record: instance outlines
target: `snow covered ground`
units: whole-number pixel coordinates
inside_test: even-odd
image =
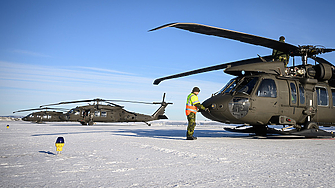
[[[278,137],[264,138],[254,137],[247,134],[226,132],[222,129],[223,125],[206,122],[196,126],[195,136],[199,136],[197,141],[185,141],[186,122],[162,122],[154,123],[149,127],[143,123],[107,124],[98,124],[94,126],[82,126],[78,123],[57,123],[35,124],[29,122],[15,121],[1,121],[0,126],[0,157],[1,187],[335,187],[335,159],[335,139],[316,139],[284,138]],[[58,136],[63,136],[66,142],[61,155],[57,155],[55,149],[55,142]]]

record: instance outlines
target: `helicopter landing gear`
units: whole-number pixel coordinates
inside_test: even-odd
[[[82,120],[78,120],[78,122],[79,122],[83,125],[94,125],[94,121],[93,120],[89,120],[87,123],[83,118]]]
[[[268,127],[266,126],[256,126],[258,127],[254,127],[255,132],[256,136],[266,136],[268,131]]]
[[[300,125],[291,126],[286,128],[286,129],[291,128],[295,128],[295,129],[288,131],[280,130],[272,128],[270,128],[266,126],[255,126],[248,128],[244,129],[230,128],[223,128],[226,130],[232,132],[249,133],[253,133],[257,135],[255,136],[265,136],[268,134],[288,135],[303,136],[306,138],[328,137],[335,137],[335,134],[332,132],[328,132],[318,128],[320,127],[314,122],[308,122],[302,127],[302,129]]]
[[[319,127],[317,123],[308,121],[307,123],[306,121],[306,124],[304,126],[305,129],[319,129]]]
[[[253,133],[257,135],[255,136],[266,136],[270,129],[266,125],[262,126],[256,125],[257,126],[253,126],[243,129],[238,129],[247,125],[242,125],[244,126],[240,126],[236,128],[224,128],[224,130],[232,132],[249,133]]]
[[[84,121],[78,121],[82,124],[80,125],[86,125],[88,124]]]
[[[150,126],[152,125],[147,122],[143,122],[145,123],[149,126]]]
[[[335,134],[334,136],[333,132],[328,132],[324,130],[320,129],[319,130],[319,125],[315,122],[307,121],[304,125],[301,130],[297,131],[298,130],[292,131],[290,131],[290,134],[295,135],[301,136],[305,136],[307,138],[327,137],[335,137]]]

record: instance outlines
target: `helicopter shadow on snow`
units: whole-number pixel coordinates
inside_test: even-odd
[[[140,137],[155,138],[173,140],[185,140],[186,138],[186,128],[185,126],[185,130],[177,129],[133,129],[135,130],[129,129],[125,129],[115,130],[116,135],[135,137]],[[240,133],[234,133],[223,130],[206,130],[203,129],[199,130],[195,130],[194,136],[198,137],[199,139],[202,138],[250,138],[250,134]]]
[[[35,134],[31,136],[61,135],[78,134],[86,134],[109,133],[117,136],[134,137],[139,137],[154,138],[174,140],[186,140],[186,125],[183,129],[170,127],[165,129],[159,126],[156,128],[153,126],[149,128],[140,128],[135,125],[127,124],[129,126],[117,124],[104,124],[102,125],[89,126],[84,129],[86,130],[68,132],[64,131],[64,132],[51,133],[41,134]],[[257,136],[254,134],[234,132],[230,132],[223,129],[223,127],[218,127],[218,129],[206,129],[206,127],[196,127],[194,135],[200,139],[203,138],[232,138],[255,139],[301,139],[306,137],[287,135],[277,135]],[[73,124],[48,124],[51,126],[59,126],[84,127],[81,125]],[[106,130],[107,129],[100,130],[92,129],[90,128],[105,127],[109,127],[107,126],[120,127],[116,129]],[[132,125],[135,129],[131,129]]]
[[[252,139],[289,139],[287,140],[296,139],[307,139],[304,136],[292,135],[269,134],[265,136],[259,136],[253,133],[231,132],[223,129],[223,127],[218,127],[218,129],[206,129],[206,127],[202,127],[195,130],[194,136],[198,137],[199,139],[204,138],[216,138],[220,139],[229,138]],[[149,129],[122,129],[114,130],[113,133],[119,135],[123,136],[138,137],[143,137],[164,139],[177,140],[186,140],[186,125],[185,130],[181,129],[164,129],[158,128],[156,129],[153,127]],[[327,138],[329,137],[324,137]]]
[[[251,139],[304,139],[306,138],[301,136],[285,135],[274,135],[260,136],[256,136],[255,134],[231,132],[223,130],[196,130],[194,134],[194,136],[198,137],[198,139],[205,138],[212,138],[223,139],[228,138]],[[186,130],[152,130],[154,129],[146,130],[132,130],[126,129],[128,130],[121,130],[115,131],[117,135],[127,136],[134,137],[142,137],[163,139],[174,140],[186,140]]]
[[[142,128],[141,129],[137,128],[133,129],[120,127],[119,129],[105,130],[90,130],[88,129],[79,131],[75,131],[65,132],[67,131],[60,132],[48,133],[34,134],[30,136],[49,136],[53,135],[58,136],[64,135],[85,134],[90,134],[109,133],[116,136],[135,137],[157,138],[161,139],[176,140],[186,140],[186,126],[185,130],[179,129],[166,129],[156,128],[158,129],[152,128],[148,129]],[[201,138],[248,138],[252,137],[248,134],[242,133],[234,133],[223,130],[210,130],[202,129],[200,130],[195,130],[194,136]],[[93,126],[91,127],[86,127],[88,128],[99,127],[97,126]],[[77,127],[82,127],[81,125]]]
[[[81,131],[63,132],[36,134],[30,136],[47,136],[56,135],[60,136],[62,135],[85,134],[89,134],[110,133],[113,137],[113,135],[117,136],[134,137],[152,138],[172,140],[186,140],[186,126],[185,130],[179,129],[156,129],[152,128],[148,129],[128,129],[130,128],[125,129],[120,126],[120,129],[106,130],[89,130]],[[274,135],[258,136],[254,134],[250,133],[245,133],[231,132],[224,130],[203,129],[197,130],[196,128],[194,135],[200,139],[203,138],[212,138],[223,139],[228,138],[251,139],[289,139],[287,140],[294,139],[307,139],[303,136],[289,135]],[[311,138],[314,139],[329,139],[329,137],[322,137],[320,138]],[[334,137],[330,139],[335,139]]]

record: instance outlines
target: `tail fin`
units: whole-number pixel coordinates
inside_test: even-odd
[[[161,104],[161,105],[157,110],[152,116],[153,118],[157,120],[158,119],[169,119],[164,115],[165,111],[165,108],[170,104],[174,104],[172,103],[165,102],[165,97],[166,93],[163,94],[163,98],[162,102],[153,102],[153,104]]]

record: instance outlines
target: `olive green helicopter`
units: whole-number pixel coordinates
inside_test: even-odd
[[[41,108],[36,108],[21,110],[15,111],[12,113],[16,113],[30,111],[35,111],[37,112],[33,112],[22,118],[23,121],[29,121],[37,123],[50,122],[59,122],[64,121],[60,119],[60,116],[64,114],[64,111],[68,111],[68,109],[60,108],[51,108],[45,107],[43,108],[39,107]],[[58,111],[49,111],[51,110],[60,110]],[[61,111],[63,112],[60,112]]]
[[[162,102],[151,102],[153,103],[136,101],[120,100],[107,100],[98,98],[94,99],[83,100],[63,102],[56,103],[52,104],[42,105],[39,107],[44,107],[49,106],[70,104],[79,103],[84,103],[95,102],[92,104],[84,105],[73,108],[66,113],[59,116],[60,121],[77,121],[84,125],[92,125],[96,122],[143,122],[150,126],[149,121],[157,120],[162,119],[169,119],[164,115],[165,109],[169,104],[174,104],[169,102],[165,102],[165,94],[164,92]],[[128,111],[123,108],[125,107],[112,102],[140,103],[138,104],[160,104],[160,107],[151,115],[147,115]]]
[[[164,80],[176,78],[212,71],[223,69],[225,73],[235,76],[224,87],[201,104],[210,109],[210,111],[201,111],[202,115],[209,119],[228,124],[234,124],[241,125],[234,128],[225,128],[225,130],[248,133],[254,133],[257,135],[278,134],[283,135],[296,135],[308,137],[316,137],[329,136],[334,137],[334,133],[320,129],[320,126],[326,127],[335,126],[335,70],[334,65],[317,55],[324,53],[335,51],[334,49],[310,45],[297,46],[287,43],[263,37],[235,31],[200,24],[192,23],[171,23],[153,29],[148,31],[153,31],[169,27],[173,27],[201,34],[217,36],[255,45],[258,45],[276,50],[293,58],[293,66],[287,68],[285,62],[275,59],[272,55],[248,59],[216,65],[189,71],[156,79],[153,84],[157,85]],[[294,57],[301,56],[302,65],[295,65]],[[307,63],[308,58],[314,59],[315,63],[314,65]],[[282,125],[281,129],[271,127],[270,125]]]

